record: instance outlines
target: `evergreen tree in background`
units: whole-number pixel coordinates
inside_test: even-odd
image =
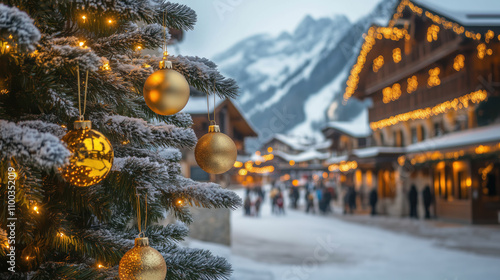
[[[157,0],[7,0],[0,3],[0,211],[0,279],[116,279],[120,259],[132,246],[138,231],[136,224],[137,198],[139,193],[143,220],[146,196],[148,208],[146,235],[151,245],[164,256],[168,268],[167,279],[228,279],[232,268],[227,261],[204,250],[185,248],[178,244],[188,233],[187,225],[193,221],[186,204],[210,208],[237,208],[242,202],[237,195],[213,183],[198,183],[180,175],[181,148],[192,148],[197,142],[190,115],[182,112],[172,116],[161,116],[152,112],[145,104],[142,91],[145,80],[158,66],[161,57],[146,55],[139,49],[159,49],[163,43],[163,13],[167,11],[166,24],[169,29],[191,30],[196,22],[196,13],[186,6]],[[75,187],[63,180],[57,169],[67,162],[70,154],[61,139],[78,118],[77,64],[81,73],[89,70],[86,118],[92,121],[93,129],[101,131],[111,142],[116,153],[111,173],[99,184],[86,188]],[[223,77],[211,61],[200,57],[170,56],[174,69],[184,75],[191,87],[223,97],[235,98],[238,89],[234,80]],[[7,178],[9,166],[17,171],[16,194],[16,273],[7,272]],[[157,224],[169,214],[179,222],[165,226]]]

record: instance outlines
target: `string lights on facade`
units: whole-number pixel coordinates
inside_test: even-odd
[[[456,111],[457,110],[468,107],[470,103],[476,104],[483,101],[487,99],[487,92],[484,90],[479,90],[457,98],[452,100],[441,103],[433,107],[428,107],[423,109],[419,109],[409,112],[390,117],[382,120],[370,123],[370,127],[374,130],[380,129],[410,120],[428,119],[429,117],[442,114],[452,110]]]

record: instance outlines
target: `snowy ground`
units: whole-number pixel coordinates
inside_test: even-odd
[[[288,210],[285,216],[272,216],[268,200],[266,200],[260,218],[244,217],[241,209],[232,213],[232,248],[192,240],[189,246],[207,249],[230,260],[235,270],[232,279],[237,280],[295,280],[368,279],[427,280],[500,279],[500,256],[496,255],[479,254],[469,251],[451,249],[441,245],[429,236],[416,236],[403,231],[393,231],[370,225],[365,225],[333,217],[328,217],[308,215],[302,212]]]

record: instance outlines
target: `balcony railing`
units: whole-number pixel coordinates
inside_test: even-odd
[[[432,62],[433,59],[439,59],[442,55],[446,55],[449,51],[453,51],[462,39],[447,32],[443,32],[440,36],[438,40],[430,43],[425,41],[418,44],[419,45],[414,46],[411,53],[407,55],[403,54],[402,60],[398,63],[392,62],[392,57],[387,59],[388,62],[376,73],[367,76],[366,81],[366,89],[373,89],[394,77],[398,76],[402,74],[407,75],[418,71],[418,68],[424,67]]]
[[[471,87],[471,82],[465,71],[460,71],[450,76],[443,78],[440,85],[430,88],[426,87],[422,87],[413,93],[409,94],[404,91],[399,99],[386,104],[381,101],[375,102],[373,108],[370,108],[369,113],[369,118],[370,122],[376,121],[414,110],[428,107],[432,107],[438,104],[469,93],[474,90]]]

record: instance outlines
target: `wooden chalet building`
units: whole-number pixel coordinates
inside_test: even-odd
[[[257,152],[263,159],[267,159],[266,164],[274,167],[275,171],[273,175],[273,179],[284,178],[288,178],[284,181],[298,179],[312,176],[317,173],[323,173],[326,169],[322,162],[329,157],[329,149],[331,145],[331,141],[326,141],[318,142],[314,139],[310,139],[306,138],[280,134],[275,134],[263,143],[261,150]]]
[[[430,186],[434,195],[434,213],[438,218],[473,223],[500,223],[500,13],[493,13],[484,6],[484,12],[464,13],[439,7],[439,1],[419,0],[411,1],[403,0],[398,3],[392,18],[386,26],[371,26],[367,32],[356,62],[351,70],[344,96],[345,100],[354,97],[360,99],[371,98],[373,105],[369,108],[368,117],[372,135],[365,148],[353,147],[348,156],[357,160],[363,182],[369,175],[378,189],[381,212],[397,216],[405,216],[408,211],[408,189],[414,184],[419,191],[420,217],[423,217],[422,191],[425,186]]]

